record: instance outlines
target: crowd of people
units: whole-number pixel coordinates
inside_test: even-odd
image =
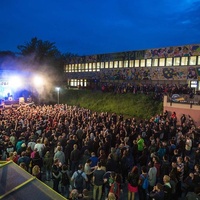
[[[125,118],[114,113],[99,113],[75,106],[71,106],[60,104],[58,105],[44,105],[36,106],[34,105],[0,110],[0,159],[9,161],[11,160],[45,183],[52,181],[54,190],[69,199],[87,199],[100,200],[102,199],[117,200],[125,198],[124,191],[128,191],[127,196],[128,200],[138,199],[142,200],[153,199],[157,200],[180,199],[200,199],[200,152],[199,127],[196,127],[191,117],[184,115],[178,120],[175,113],[166,112],[157,115],[148,120],[137,120],[134,118]]]
[[[128,83],[116,83],[110,82],[112,83],[102,83],[101,86],[101,90],[104,92],[108,92],[119,93],[123,94],[124,93],[132,93],[136,94],[139,93],[146,94],[153,93],[157,94],[159,93],[162,95],[166,94],[164,95],[170,94],[168,95],[177,94],[190,94],[194,92],[194,90],[187,84],[161,84],[155,83],[157,84],[143,83],[138,84]]]

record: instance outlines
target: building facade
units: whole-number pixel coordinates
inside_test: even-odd
[[[113,83],[145,83],[157,84],[187,84],[196,90],[200,90],[200,44],[196,44],[192,45],[188,45],[144,50],[113,53],[85,56],[73,57],[66,61],[65,70],[68,87],[87,87],[93,84],[106,83],[112,82]]]

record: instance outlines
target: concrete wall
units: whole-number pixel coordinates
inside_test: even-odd
[[[167,102],[167,96],[164,96],[163,109],[164,112],[166,110],[171,113],[174,112],[176,112],[178,121],[178,125],[180,122],[180,118],[184,113],[186,116],[190,115],[194,121],[194,122],[196,126],[200,126],[200,105],[186,104],[181,103]]]

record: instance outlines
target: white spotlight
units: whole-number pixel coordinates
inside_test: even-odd
[[[44,83],[44,82],[43,78],[39,76],[35,76],[33,80],[35,86],[38,87],[43,85]]]
[[[9,80],[9,83],[10,87],[14,88],[18,88],[22,86],[23,85],[23,81],[22,81],[21,77],[13,76],[15,77],[11,77]]]

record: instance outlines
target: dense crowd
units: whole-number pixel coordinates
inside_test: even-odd
[[[200,185],[200,151],[199,128],[196,127],[191,117],[184,115],[178,120],[175,112],[171,113],[166,111],[162,114],[155,115],[149,120],[142,120],[138,121],[134,118],[125,118],[114,113],[98,113],[79,107],[60,104],[61,105],[26,106],[15,108],[4,109],[0,110],[0,156],[1,160],[13,161],[39,179],[47,183],[53,181],[53,189],[69,199],[91,199],[95,200],[106,199],[113,200],[123,198],[125,189],[126,188],[128,192],[128,200],[138,199],[142,200],[151,199],[178,199],[200,199]]]
[[[189,94],[192,92],[194,92],[192,88],[187,84],[154,84],[142,83],[138,84],[128,83],[102,83],[101,88],[101,90],[105,92],[124,93],[133,93],[135,94],[140,93],[145,94],[154,93],[169,94],[169,95],[174,94]]]

